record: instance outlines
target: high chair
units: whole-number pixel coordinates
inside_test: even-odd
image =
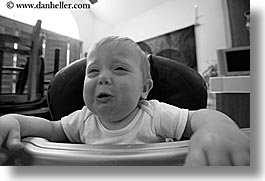
[[[23,140],[25,145],[24,152],[24,160],[20,161],[27,165],[183,165],[188,150],[188,141],[158,143],[152,144],[130,145],[91,145],[67,143],[56,143],[50,142],[42,138],[27,138]],[[182,64],[167,58],[152,55],[148,55],[151,67],[151,73],[154,83],[154,85],[147,99],[156,99],[182,108],[195,109],[206,108],[207,100],[207,89],[203,78],[194,70]],[[84,58],[74,62],[68,66],[59,71],[51,82],[48,89],[48,103],[52,119],[57,120],[71,113],[76,110],[81,109],[84,105],[82,94],[83,84],[86,66],[86,59]]]

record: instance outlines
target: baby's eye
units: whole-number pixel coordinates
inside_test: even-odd
[[[88,69],[87,74],[89,76],[93,76],[97,75],[98,72],[99,74],[99,69],[95,68],[90,68],[92,69]]]
[[[99,72],[99,70],[95,68],[88,70],[88,74],[89,73]]]
[[[114,68],[114,72],[118,74],[126,74],[128,72],[128,68],[124,66],[118,66]]]
[[[115,70],[127,71],[127,68],[120,66],[118,67],[116,67]]]

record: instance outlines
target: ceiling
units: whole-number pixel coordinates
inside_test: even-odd
[[[98,2],[92,5],[91,6],[91,12],[92,12],[94,16],[108,24],[111,25],[115,26],[115,25],[123,23],[134,17],[135,17],[163,3],[170,0],[98,0]]]

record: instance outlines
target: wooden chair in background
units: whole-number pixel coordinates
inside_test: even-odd
[[[43,102],[43,93],[44,61],[42,57],[42,39],[40,35],[41,31],[41,22],[42,21],[38,20],[30,36],[23,36],[23,32],[17,36],[5,33],[0,33],[0,100],[0,114],[15,112],[23,110],[27,110],[34,109],[38,108]],[[18,63],[21,58],[25,60],[23,66],[19,66]],[[6,61],[10,65],[12,66],[5,65]],[[10,89],[10,85],[13,84],[13,88]],[[14,56],[17,62],[13,63],[14,61]],[[4,87],[9,85],[9,88],[9,89]]]

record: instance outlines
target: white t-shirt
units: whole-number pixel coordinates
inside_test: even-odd
[[[187,122],[188,116],[188,110],[179,108],[171,105],[154,100],[148,101],[140,101],[138,105],[140,108],[138,112],[132,121],[125,127],[121,129],[115,130],[110,130],[104,127],[97,116],[90,111],[87,107],[84,107],[80,110],[74,112],[68,116],[62,118],[61,121],[63,129],[66,135],[70,141],[75,143],[98,144],[144,144],[151,143],[164,142],[166,138],[173,138],[180,139],[184,131]]]

